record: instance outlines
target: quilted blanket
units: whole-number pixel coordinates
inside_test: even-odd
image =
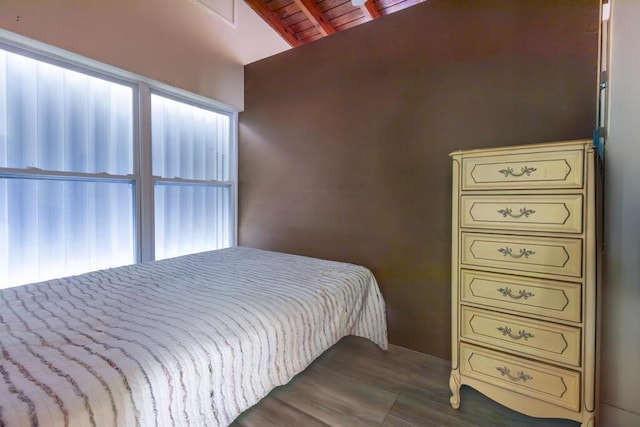
[[[274,387],[285,383],[343,336],[352,334],[370,339],[386,350],[387,343],[384,302],[371,271],[359,266],[239,247],[123,267],[0,290],[0,426],[224,426],[263,397]]]

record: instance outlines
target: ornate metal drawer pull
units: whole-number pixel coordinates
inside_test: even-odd
[[[500,170],[497,172],[504,174],[505,178],[511,175],[515,177],[519,177],[525,175],[530,176],[532,172],[536,171],[538,169],[537,168],[525,166],[521,168],[521,172],[519,173],[515,173],[513,169],[514,168],[508,167],[505,169]]]
[[[501,332],[504,336],[508,336],[513,339],[516,340],[523,339],[526,341],[530,338],[534,338],[534,335],[530,333],[523,330],[518,331],[518,335],[516,335],[512,334],[512,329],[507,326],[503,327],[498,327],[497,330]]]
[[[518,295],[513,295],[512,291],[510,288],[506,287],[504,288],[500,288],[496,290],[501,293],[504,297],[508,296],[516,300],[523,298],[526,300],[527,299],[534,296],[534,294],[530,292],[528,292],[522,289],[518,291]]]
[[[525,248],[520,249],[519,254],[513,254],[513,250],[508,247],[504,247],[506,248],[502,248],[498,249],[499,252],[503,254],[503,256],[507,256],[508,255],[512,257],[513,258],[519,258],[523,257],[527,258],[531,255],[535,254],[535,252],[530,250],[526,250]]]
[[[506,376],[510,379],[514,381],[518,381],[522,380],[524,382],[528,381],[533,379],[533,377],[529,375],[524,373],[523,371],[519,371],[515,377],[510,374],[510,370],[506,367],[496,367],[496,369],[500,372],[502,376]]]
[[[523,216],[528,217],[537,211],[531,209],[521,208],[519,214],[513,214],[513,213],[512,209],[507,207],[508,208],[498,210],[497,212],[501,214],[504,218],[505,217],[509,216],[513,218],[519,218]]]

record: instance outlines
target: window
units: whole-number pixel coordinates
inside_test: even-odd
[[[152,93],[151,99],[152,121],[152,158],[155,192],[155,258],[159,259],[230,246],[230,223],[231,185],[227,183],[229,179],[229,144],[230,120],[228,116],[161,96]]]
[[[133,87],[112,82],[3,50],[0,57],[0,190],[0,286],[26,283],[46,278],[73,274],[135,262],[133,151]]]
[[[157,259],[231,246],[235,241],[235,137],[236,115],[207,100],[132,76],[56,61],[0,42],[0,288],[134,263],[142,260]]]

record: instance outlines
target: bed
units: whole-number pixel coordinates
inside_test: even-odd
[[[0,297],[0,426],[225,426],[277,386],[286,383],[345,335],[366,337],[385,350],[387,343],[384,303],[373,275],[365,267],[242,247],[225,249],[112,269],[1,290]]]

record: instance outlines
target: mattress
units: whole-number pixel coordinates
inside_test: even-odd
[[[386,350],[387,342],[384,302],[372,272],[361,266],[240,247],[225,249],[101,271],[0,290],[0,426],[225,426],[278,385],[284,384],[345,335],[366,337]]]

